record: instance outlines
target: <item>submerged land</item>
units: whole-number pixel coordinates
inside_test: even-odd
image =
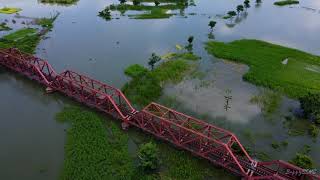
[[[298,50],[258,40],[239,40],[227,43],[214,41],[207,42],[206,48],[208,52],[216,57],[233,61],[246,64],[250,67],[250,71],[244,75],[244,79],[255,84],[279,91],[291,97],[297,98],[305,95],[308,93],[320,93],[320,71],[316,71],[320,66],[320,57]]]

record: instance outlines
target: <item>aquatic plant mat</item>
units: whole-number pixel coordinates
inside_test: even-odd
[[[244,75],[244,79],[255,84],[277,90],[284,93],[289,96],[295,98],[303,96],[309,92],[313,93],[320,92],[320,78],[319,73],[311,70],[307,67],[320,67],[320,57],[298,50],[258,40],[249,40],[245,39],[243,40],[239,40],[227,43],[214,41],[210,41],[206,43],[206,48],[209,53],[217,57],[241,63],[247,64],[250,68],[249,72]]]

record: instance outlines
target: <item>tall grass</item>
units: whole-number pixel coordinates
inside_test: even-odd
[[[94,112],[88,111],[79,107],[66,107],[63,111],[57,114],[58,121],[70,123],[71,127],[67,131],[67,141],[65,147],[65,159],[62,174],[60,180],[80,179],[85,180],[93,179],[97,180],[112,179],[130,179],[133,174],[133,161],[128,152],[128,138],[127,134],[123,133],[119,127],[110,121],[106,121],[103,117]],[[107,127],[105,124],[107,122]]]

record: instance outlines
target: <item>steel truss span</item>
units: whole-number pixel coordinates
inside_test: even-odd
[[[152,102],[140,111],[135,110],[122,92],[118,89],[85,76],[69,70],[67,70],[59,74],[55,71],[47,61],[38,58],[31,55],[22,53],[16,49],[0,49],[0,65],[38,82],[46,87],[47,92],[57,91],[86,105],[104,112],[121,121],[123,128],[133,126],[147,133],[149,133],[161,140],[169,142],[178,148],[188,151],[197,156],[208,160],[217,166],[223,167],[233,173],[246,179],[255,180],[261,179],[268,180],[286,180],[284,179],[297,180],[307,179],[314,180],[320,180],[320,176],[313,174],[307,173],[302,169],[289,163],[279,160],[267,162],[260,162],[251,158],[235,135],[228,131],[213,125]]]

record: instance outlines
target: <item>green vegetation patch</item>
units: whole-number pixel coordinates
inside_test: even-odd
[[[305,67],[312,65],[319,66],[320,64],[320,57],[318,56],[312,55],[302,51],[277,45],[262,41],[256,40],[245,40],[239,40],[228,43],[213,41],[207,41],[206,48],[209,53],[219,58],[222,58],[238,62],[247,64],[250,68],[249,72],[244,75],[244,79],[255,84],[263,86],[280,91],[293,98],[301,97],[309,92],[320,92],[320,77],[318,73],[306,69]]]
[[[136,19],[159,19],[168,18],[176,14],[168,13],[167,14],[168,10],[172,10],[185,9],[187,6],[186,2],[183,0],[175,2],[171,2],[170,4],[159,5],[155,6],[140,4],[143,2],[147,2],[143,0],[138,2],[140,3],[138,4],[133,5],[127,4],[119,4],[117,5],[113,4],[108,7],[106,7],[106,9],[110,9],[112,11],[118,11],[122,13],[123,14],[127,11],[141,11],[144,13],[140,14],[135,14],[127,15],[130,17]],[[105,11],[100,11],[103,12]]]
[[[309,156],[305,154],[303,154],[297,153],[295,157],[289,162],[292,163],[302,168],[307,169],[312,169],[314,166],[314,164],[310,156]]]
[[[58,13],[52,17],[48,18],[42,18],[36,19],[36,24],[44,28],[51,29],[53,28],[53,24],[56,19],[59,15],[59,13]]]
[[[264,90],[261,94],[254,96],[250,99],[250,102],[256,104],[258,104],[262,109],[263,113],[264,113],[267,115],[272,113],[276,111],[278,108],[281,102],[281,97],[279,93],[269,90]]]
[[[5,23],[1,23],[0,26],[0,31],[9,31],[13,29],[11,28]]]
[[[0,48],[17,48],[23,52],[33,54],[35,51],[36,47],[39,42],[41,38],[36,29],[29,28],[25,28],[17,31],[5,36],[0,39]]]
[[[22,10],[22,9],[19,8],[5,7],[0,9],[0,13],[5,14],[11,14],[16,13]]]
[[[57,114],[57,120],[70,123],[71,127],[67,131],[67,141],[65,147],[65,159],[62,174],[60,179],[64,180],[77,179],[94,179],[98,180],[111,179],[130,179],[133,173],[133,162],[128,152],[128,135],[122,132],[120,128],[111,121],[107,121],[101,116],[94,112],[88,111],[79,107],[66,107],[63,111]]]
[[[299,4],[299,1],[293,0],[280,0],[282,1],[278,1],[274,2],[274,5],[282,6],[295,4]]]
[[[74,4],[79,1],[77,0],[40,0],[41,3],[55,4],[68,5]]]
[[[163,62],[152,71],[149,70],[140,65],[135,64],[130,66],[125,70],[125,74],[131,77],[132,79],[130,82],[126,83],[122,89],[125,94],[131,101],[137,105],[145,105],[153,101],[156,101],[162,94],[162,85],[168,81],[176,82],[181,81],[186,72],[188,72],[192,67],[192,66],[187,59],[183,59],[184,55],[180,55],[167,61]]]
[[[308,93],[308,94],[304,96],[299,99],[301,106],[302,109],[305,117],[310,119],[314,121],[315,123],[320,124],[320,93],[316,94],[312,94]]]

